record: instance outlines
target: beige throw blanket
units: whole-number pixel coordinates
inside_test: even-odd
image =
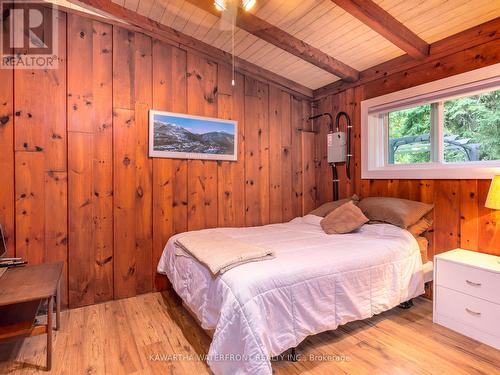
[[[266,260],[274,258],[273,252],[267,249],[247,244],[236,240],[219,232],[212,231],[200,232],[188,233],[176,239],[175,244],[175,254],[179,256],[189,256],[194,258],[207,267],[214,277],[225,272],[234,267],[250,262]]]

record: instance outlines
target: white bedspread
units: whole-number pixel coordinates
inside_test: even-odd
[[[276,259],[241,265],[214,279],[206,268],[191,258],[175,256],[173,245],[176,235],[168,241],[158,266],[158,272],[166,274],[178,294],[197,316],[206,330],[216,328],[208,355],[208,363],[214,374],[241,374],[266,375],[273,374],[269,358],[297,345],[307,336],[334,329],[347,322],[367,318],[396,306],[400,303],[424,293],[421,258],[417,242],[409,232],[388,224],[364,225],[357,234],[325,235],[319,224],[321,217],[306,214],[287,223],[247,228],[220,228],[216,230],[241,241],[270,248],[276,253]]]

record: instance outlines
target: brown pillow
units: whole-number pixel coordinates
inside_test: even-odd
[[[367,217],[371,220],[381,221],[389,223],[405,229],[419,221],[422,217],[432,210],[433,205],[420,202],[397,198],[379,197],[370,197],[364,199],[359,203],[359,207]]]
[[[367,223],[370,224],[387,224],[386,222],[374,220],[371,220]]]
[[[318,216],[324,217],[337,208],[344,204],[349,202],[350,201],[354,201],[356,205],[359,201],[359,199],[357,195],[353,195],[352,197],[330,202],[325,203],[319,207],[310,212],[310,214]]]
[[[424,237],[417,237],[416,239],[420,249],[421,259],[422,257],[422,263],[424,264],[428,262],[428,240]]]
[[[416,223],[408,227],[407,229],[414,237],[418,237],[428,230],[432,225],[433,220],[426,217],[424,217],[421,219]]]
[[[352,232],[357,229],[362,225],[369,221],[367,217],[362,212],[352,201],[349,201],[328,214],[325,218],[321,220],[320,224],[325,233],[330,234],[340,234]]]

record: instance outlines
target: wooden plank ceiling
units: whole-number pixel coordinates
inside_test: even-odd
[[[357,0],[257,0],[255,7],[251,10],[252,14],[355,70],[360,71],[407,53],[416,57],[425,53],[426,45],[500,16],[500,7],[497,0],[421,0],[417,1],[397,0],[374,0],[375,8],[366,6],[367,1]],[[231,26],[215,15],[194,5],[192,0],[111,0],[115,3],[229,53],[232,47]],[[240,58],[311,89],[317,89],[342,78],[270,43],[236,26],[235,43],[235,54]],[[367,16],[359,15],[360,11],[377,15],[377,6],[391,16],[394,22],[386,24],[390,28],[398,23],[403,24],[411,34],[408,39],[418,46],[412,51],[405,47],[405,34],[398,38],[397,33],[383,33]],[[352,9],[358,7],[358,14]],[[213,0],[205,0],[211,5]]]

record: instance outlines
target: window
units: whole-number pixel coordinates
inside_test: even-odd
[[[392,111],[388,113],[387,120],[389,136],[388,153],[388,164],[408,164],[425,163],[431,161],[431,145],[430,141],[431,125],[431,105],[427,104],[408,109]]]
[[[500,173],[500,64],[495,65],[365,101],[361,102],[362,116],[362,178],[490,178],[495,174]]]
[[[461,162],[495,160],[500,160],[500,89],[475,95],[444,101],[443,105],[444,109],[444,158],[445,162]]]

